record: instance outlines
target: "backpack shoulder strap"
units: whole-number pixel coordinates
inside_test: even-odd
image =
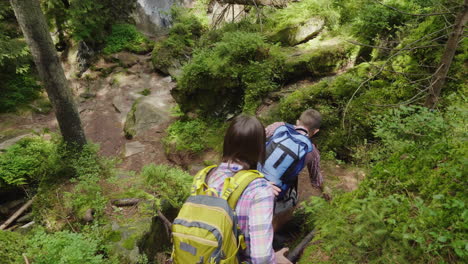
[[[206,167],[198,172],[194,177],[191,189],[191,195],[200,195],[205,193],[204,187],[208,187],[205,182],[206,178],[206,177],[211,170],[217,167],[217,165],[214,165]]]
[[[263,174],[256,170],[241,170],[232,177],[227,178],[224,183],[222,194],[222,198],[228,201],[229,206],[234,210],[239,199],[244,191],[250,183],[254,180],[258,178],[264,178]]]

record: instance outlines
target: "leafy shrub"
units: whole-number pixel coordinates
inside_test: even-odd
[[[99,249],[98,241],[89,238],[80,233],[72,233],[68,231],[63,231],[50,234],[47,233],[42,230],[38,230],[28,241],[28,245],[29,245],[27,254],[34,263],[42,264],[61,263],[71,263],[76,264],[80,263],[101,264],[107,263]]]
[[[463,263],[468,259],[466,244],[467,209],[468,197],[466,189],[463,185],[467,162],[466,157],[467,150],[465,142],[466,138],[466,111],[462,105],[450,107],[445,113],[427,111],[418,107],[404,108],[392,111],[386,115],[377,124],[376,135],[382,137],[383,147],[387,149],[387,155],[374,165],[371,173],[362,183],[357,191],[336,196],[331,205],[317,198],[311,204],[314,223],[320,231],[318,239],[323,240],[322,244],[310,248],[303,261],[320,261],[314,257],[316,251],[326,252],[328,259],[319,263]]]
[[[44,140],[38,137],[23,138],[16,144],[7,149],[6,153],[0,155],[0,187],[4,187],[9,185],[14,186],[18,186],[28,184],[37,184],[46,176],[55,174],[59,168],[58,162],[59,162],[56,145],[52,142]]]
[[[106,54],[116,53],[120,51],[125,50],[137,53],[148,51],[150,47],[149,41],[142,33],[138,32],[135,26],[130,24],[116,24],[112,26],[112,31],[110,35],[105,38],[106,47],[102,50]]]
[[[3,250],[0,250],[0,258],[2,261],[2,263],[7,263],[14,264],[25,263],[21,255],[25,252],[26,248],[24,241],[24,237],[18,233],[9,231],[5,231],[1,230],[0,233],[0,248]]]
[[[284,59],[275,51],[275,47],[266,43],[264,39],[259,33],[239,32],[227,32],[223,34],[221,41],[217,42],[211,47],[200,49],[195,52],[192,60],[183,67],[183,72],[178,81],[178,87],[172,91],[176,100],[180,105],[182,111],[186,112],[196,110],[206,116],[222,117],[237,112],[242,108],[250,112],[256,109],[261,100],[261,97],[274,90],[279,86],[273,81],[280,77],[279,72]]]
[[[160,42],[156,42],[152,55],[152,61],[154,68],[167,74],[171,73],[173,74],[172,70],[182,67],[191,55],[197,41],[205,30],[205,28],[199,20],[187,10],[179,8],[174,8],[171,10],[174,23],[169,32],[168,38]]]
[[[191,175],[184,171],[178,168],[172,167],[165,165],[159,165],[150,164],[142,168],[141,175],[147,184],[156,192],[163,198],[169,201],[171,205],[179,209],[185,201],[188,196],[190,192],[190,187],[193,179]]]

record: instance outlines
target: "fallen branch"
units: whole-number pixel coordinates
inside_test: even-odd
[[[287,258],[293,263],[298,260],[302,252],[315,235],[316,230],[313,230],[288,254]]]
[[[171,234],[172,224],[163,214],[160,210],[157,210],[158,217],[161,219],[165,227],[168,237],[171,237]]]
[[[25,262],[25,264],[30,264],[30,263],[25,253],[22,254],[22,255]]]
[[[35,221],[32,221],[20,227],[20,229],[25,229],[33,225],[34,223],[35,225]]]
[[[125,206],[132,206],[138,204],[140,201],[140,199],[136,198],[125,198],[123,199],[113,199],[111,202],[113,205],[122,207]]]
[[[31,206],[34,199],[33,197],[31,200],[30,200],[20,208],[6,221],[0,226],[0,230],[4,230],[6,228],[18,218],[23,213]]]

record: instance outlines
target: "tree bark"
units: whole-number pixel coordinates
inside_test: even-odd
[[[74,102],[73,97],[57,54],[50,35],[45,18],[40,8],[39,0],[10,0],[13,9],[31,51],[33,59],[43,82],[49,98],[54,107],[57,120],[64,140],[68,144],[80,148],[87,143],[77,108]]]
[[[431,84],[429,88],[429,93],[426,99],[425,106],[432,109],[436,107],[439,99],[441,90],[445,83],[447,75],[457,49],[459,42],[463,35],[464,27],[468,20],[468,0],[465,0],[460,12],[457,16],[453,29],[452,33],[450,35],[446,44],[444,52],[442,56],[441,61],[431,81]]]
[[[219,0],[217,1],[223,4],[235,4],[242,5],[261,6],[266,6],[283,7],[287,5],[288,0]]]

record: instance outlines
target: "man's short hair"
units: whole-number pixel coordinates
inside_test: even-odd
[[[308,109],[302,113],[299,119],[300,122],[311,132],[316,129],[319,129],[321,124],[322,118],[321,114],[316,110],[312,109]]]

